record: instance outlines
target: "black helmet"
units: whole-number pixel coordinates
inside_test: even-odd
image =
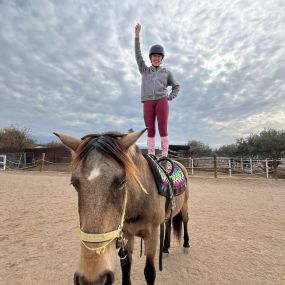
[[[162,46],[157,44],[158,45],[153,45],[150,49],[149,53],[149,57],[151,57],[152,54],[158,54],[162,55],[162,57],[163,59],[165,55],[164,48]]]

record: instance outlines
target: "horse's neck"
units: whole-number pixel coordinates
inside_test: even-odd
[[[153,196],[153,191],[154,191],[151,174],[149,168],[148,164],[144,157],[139,152],[133,160],[134,164],[136,165],[137,173],[128,175],[127,187],[128,189],[128,198],[126,215],[126,219],[133,219],[138,217],[142,218],[148,215],[149,209],[144,208],[150,203],[146,203],[150,196],[154,197]]]
[[[133,190],[138,193],[144,192],[143,188],[147,190],[145,191],[150,191],[152,187],[152,183],[151,182],[152,180],[150,176],[151,175],[150,169],[146,160],[143,156],[141,152],[137,152],[135,156],[133,156],[133,161],[137,169],[137,171],[134,178],[132,182],[132,187],[136,189]]]

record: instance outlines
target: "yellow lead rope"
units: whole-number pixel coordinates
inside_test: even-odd
[[[140,187],[143,192],[147,194],[149,194],[145,188],[144,187],[139,180],[135,174],[134,177],[136,181]]]

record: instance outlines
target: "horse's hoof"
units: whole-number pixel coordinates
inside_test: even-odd
[[[184,254],[187,254],[187,256],[190,252],[190,248],[188,247],[186,248],[185,246],[183,249]]]
[[[163,253],[162,258],[163,256],[163,260],[164,259],[168,258],[169,254],[170,253]]]

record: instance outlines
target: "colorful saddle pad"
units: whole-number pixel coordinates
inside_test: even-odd
[[[172,160],[168,159],[163,163],[159,161],[157,162],[152,156],[145,155],[145,157],[148,162],[153,174],[159,194],[166,197],[172,194],[172,192],[175,197],[181,194],[185,191],[185,187],[187,183],[187,180],[180,166]]]

